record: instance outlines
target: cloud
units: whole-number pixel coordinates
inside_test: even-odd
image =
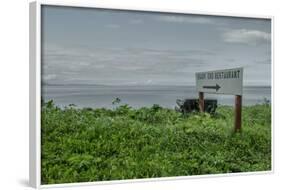
[[[100,47],[83,47],[79,46],[75,47],[63,46],[54,48],[43,48],[43,79],[46,83],[55,84],[96,84],[119,85],[179,85],[193,84],[194,80],[194,73],[198,71],[219,69],[223,68],[227,65],[232,67],[241,66],[241,62],[244,67],[247,66],[243,63],[249,63],[247,59],[241,57],[233,59],[233,57],[228,55],[221,55],[213,50],[197,48],[191,49],[182,49],[178,50],[174,49],[134,47],[122,47],[116,48],[108,47],[104,48]],[[254,70],[258,75],[262,72],[269,66],[265,64],[271,61],[265,57],[255,57],[250,64],[250,70]],[[260,66],[262,69],[256,69],[256,66]]]
[[[74,75],[78,73],[71,71],[70,71],[63,71],[60,73],[67,75]]]
[[[108,24],[104,26],[107,28],[114,29],[120,28],[120,25],[114,24]]]
[[[44,75],[43,73],[43,81],[46,81],[54,79],[57,77],[55,74],[48,74]]]
[[[227,31],[222,35],[223,41],[227,42],[228,43],[247,44],[248,45],[256,45],[266,43],[270,41],[271,37],[270,33],[265,32],[256,30],[240,29],[234,29],[236,30],[231,30]]]
[[[150,79],[149,79],[145,81],[145,84],[152,84],[154,82]]]
[[[226,58],[225,60],[228,62],[232,63],[236,61],[236,59],[232,58]]]
[[[81,66],[89,66],[91,64],[88,62],[78,62],[80,63],[76,63],[79,64]]]
[[[166,16],[158,16],[157,19],[159,21],[169,22],[176,23],[184,23],[201,24],[209,24],[214,22],[210,19],[202,16],[178,16],[172,15],[174,16],[170,15],[168,16],[164,15]]]
[[[129,52],[135,54],[141,54],[139,53],[150,55],[156,55],[173,56],[189,56],[187,57],[194,56],[213,56],[217,54],[216,52],[205,49],[194,49],[182,50],[164,49],[143,48],[142,48],[131,48],[126,50]]]
[[[163,49],[145,48],[105,48],[83,47],[52,47],[45,44],[45,48],[43,48],[43,66],[45,66],[43,72],[45,75],[44,80],[53,80],[47,82],[54,84],[82,83],[97,84],[107,84],[111,85],[120,84],[164,84],[172,83],[171,79],[180,81],[180,83],[186,83],[191,81],[186,77],[190,72],[194,72],[202,66],[207,64],[204,59],[207,59],[214,54],[207,50],[194,49],[184,50]],[[199,59],[197,55],[200,55]]]
[[[260,64],[271,64],[271,58],[267,58],[269,59],[259,60],[255,60],[255,63]]]
[[[129,24],[139,24],[143,23],[143,20],[139,19],[131,19],[130,21],[129,19]]]

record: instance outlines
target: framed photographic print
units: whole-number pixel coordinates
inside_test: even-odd
[[[193,177],[202,177],[265,173],[272,173],[272,107],[273,103],[272,90],[272,68],[273,18],[269,16],[252,16],[169,11],[165,10],[132,9],[68,3],[52,3],[37,1],[30,4],[30,182],[33,187],[44,187],[153,180],[182,179]]]

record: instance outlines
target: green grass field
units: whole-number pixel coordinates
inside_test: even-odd
[[[239,172],[262,171],[271,170],[271,106],[267,104],[243,107],[242,112],[242,133],[233,133],[233,107],[227,106],[219,106],[215,115],[210,115],[206,113],[195,113],[188,115],[183,115],[171,109],[162,108],[156,105],[150,108],[133,109],[126,105],[120,106],[113,109],[92,109],[88,108],[80,109],[70,106],[63,109],[56,107],[52,101],[43,104],[42,109],[42,183],[45,184],[112,180],[159,177],[226,173]]]

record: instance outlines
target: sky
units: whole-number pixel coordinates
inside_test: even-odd
[[[202,72],[211,70],[244,67],[243,81],[244,85],[271,85],[271,21],[267,19],[261,19],[200,15],[126,11],[103,9],[76,8],[52,6],[44,6],[42,12],[42,79],[45,84],[87,84],[110,85],[195,85],[195,72]]]

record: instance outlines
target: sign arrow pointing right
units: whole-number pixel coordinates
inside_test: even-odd
[[[214,86],[203,86],[203,88],[210,89],[215,89],[217,92],[221,87],[217,84]]]

